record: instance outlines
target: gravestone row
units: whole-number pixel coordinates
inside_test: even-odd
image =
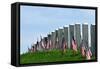
[[[90,27],[89,26],[88,24],[82,24],[82,26],[81,28],[81,24],[76,24],[74,25],[69,25],[69,27],[58,28],[58,30],[56,30],[47,35],[47,39],[51,40],[52,45],[51,49],[60,49],[61,47],[62,38],[64,37],[66,42],[66,44],[70,50],[71,48],[71,44],[73,36],[74,37],[76,41],[78,48],[80,48],[81,41],[83,40],[87,42],[88,46],[90,46],[90,48],[93,54],[95,54],[95,47],[96,49],[95,45],[96,47],[95,36],[95,25],[92,25],[91,23]],[[91,39],[89,39],[89,35],[91,38]],[[90,28],[90,31],[89,33],[89,27]],[[89,45],[89,40],[90,40],[90,44]],[[90,35],[89,34],[90,32]]]

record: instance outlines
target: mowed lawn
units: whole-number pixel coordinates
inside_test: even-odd
[[[23,64],[32,63],[36,63],[49,62],[63,61],[77,61],[86,60],[86,58],[83,58],[81,55],[80,51],[79,51],[75,54],[74,55],[73,50],[67,50],[63,55],[60,50],[51,50],[53,51],[43,52],[39,52],[31,53],[27,53],[20,55],[20,63]],[[94,59],[93,57],[92,59]]]

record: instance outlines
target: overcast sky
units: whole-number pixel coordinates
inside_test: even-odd
[[[44,7],[28,6],[21,6],[20,11],[20,16],[21,20],[20,18],[21,23],[20,21],[21,26],[20,31],[21,39],[20,37],[21,41],[20,50],[21,52],[19,53],[23,53],[26,52],[28,47],[31,47],[31,44],[36,42],[38,38],[38,41],[40,36],[40,35],[44,37],[45,36],[49,33],[60,27],[62,27],[66,25],[69,26],[69,24],[73,24],[78,23],[82,24],[87,23],[90,25],[91,24],[95,24],[95,12],[94,10],[82,9],[65,8],[60,8],[48,7]]]

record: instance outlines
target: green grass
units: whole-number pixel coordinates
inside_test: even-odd
[[[23,64],[32,63],[36,63],[49,62],[63,61],[77,61],[86,60],[86,59],[82,57],[79,51],[78,50],[77,54],[73,54],[73,51],[71,50],[67,50],[65,54],[62,55],[61,51],[57,50],[52,50],[54,51],[44,52],[39,52],[31,53],[27,53],[20,55],[20,63]],[[94,58],[95,57],[91,58],[94,59]]]

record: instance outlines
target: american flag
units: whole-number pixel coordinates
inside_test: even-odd
[[[81,53],[84,58],[86,54],[86,44],[82,39],[81,46]]]
[[[49,44],[50,49],[52,44],[51,40],[50,39]]]
[[[42,39],[41,41],[41,46],[44,50],[45,48],[44,43]]]
[[[50,49],[51,42],[52,41],[48,40],[47,45],[47,49]]]
[[[91,59],[92,54],[90,49],[88,49],[86,53],[86,59],[89,60]]]
[[[66,41],[64,41],[63,46],[64,49],[66,49]]]
[[[66,42],[64,37],[63,36],[62,43],[62,48],[63,50],[66,49]]]
[[[85,46],[82,46],[81,51],[83,57],[85,57]]]
[[[77,45],[75,40],[73,38],[72,41],[72,49],[75,51],[77,51]]]

